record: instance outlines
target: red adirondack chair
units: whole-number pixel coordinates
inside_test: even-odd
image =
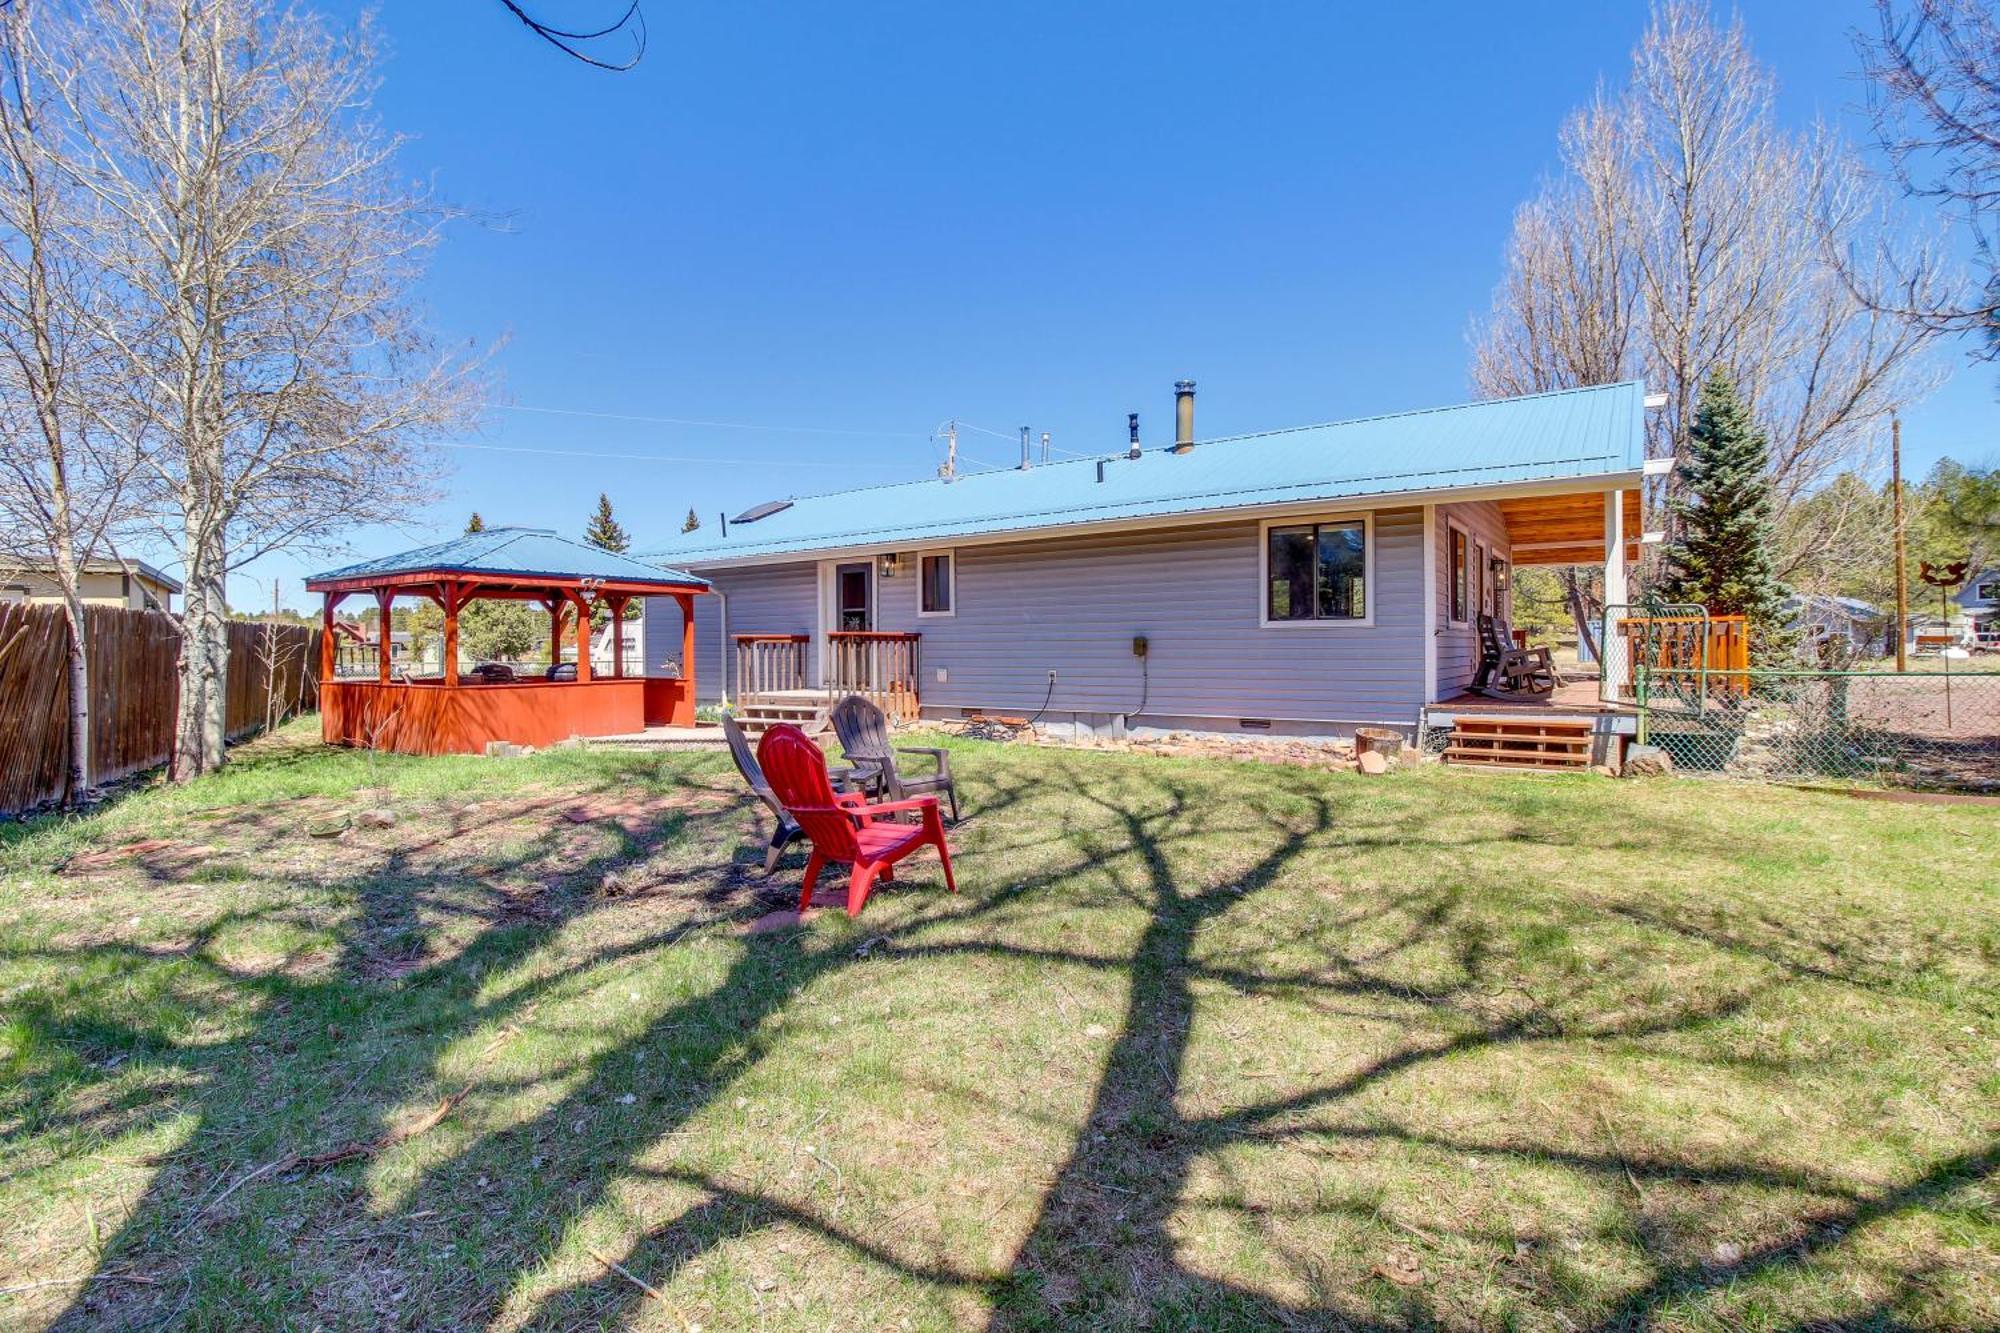
[[[820,871],[830,862],[851,866],[847,897],[848,915],[859,915],[876,881],[892,881],[895,864],[924,846],[934,846],[940,855],[947,888],[957,892],[936,796],[869,804],[844,803],[832,790],[824,754],[798,727],[782,723],[767,730],[759,741],[757,759],[773,791],[813,844],[801,890],[800,912],[808,908]],[[920,812],[922,821],[914,826],[876,817],[901,812]]]

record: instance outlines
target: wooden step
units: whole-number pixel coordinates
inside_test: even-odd
[[[1449,745],[1443,749],[1445,759],[1493,759],[1498,762],[1513,759],[1534,759],[1555,765],[1566,765],[1590,767],[1590,751],[1539,751],[1528,745],[1479,745],[1473,748],[1462,745]]]
[[[1590,720],[1559,718],[1486,718],[1456,718],[1443,757],[1446,763],[1483,768],[1503,768],[1536,771],[1587,769],[1590,765],[1594,739],[1594,725]]]

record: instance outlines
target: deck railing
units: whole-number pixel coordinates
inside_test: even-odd
[[[874,702],[896,722],[912,721],[918,716],[921,634],[913,632],[880,632],[842,631],[828,633],[826,678],[830,695],[835,698],[851,693],[860,694]]]
[[[1741,693],[1745,687],[1744,671],[1749,667],[1749,637],[1746,617],[1739,615],[1664,614],[1615,617],[1619,646],[1607,659],[1604,679],[1607,689],[1626,701],[1637,697],[1638,668],[1644,666],[1654,689],[1671,684],[1679,693],[1707,697],[1723,693]]]
[[[807,663],[810,636],[801,634],[739,634],[734,636],[736,663],[736,692],[746,698],[808,688]]]

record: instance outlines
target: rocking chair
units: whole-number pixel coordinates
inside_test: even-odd
[[[1559,680],[1550,650],[1546,647],[1524,648],[1516,646],[1510,629],[1490,615],[1479,614],[1477,624],[1482,654],[1475,677],[1469,689],[1471,693],[1484,693],[1488,688],[1538,695],[1551,694]]]

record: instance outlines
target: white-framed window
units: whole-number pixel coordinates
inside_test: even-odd
[[[1373,515],[1360,513],[1265,521],[1260,534],[1259,624],[1263,627],[1365,627],[1373,624],[1372,589],[1374,568]]]
[[[1977,584],[1975,590],[1975,596],[1977,600],[1990,603],[2000,602],[2000,580],[1984,580]]]
[[[1471,562],[1471,541],[1468,532],[1457,524],[1448,521],[1448,620],[1455,624],[1469,623],[1471,602],[1470,574]]]
[[[918,616],[926,618],[955,616],[956,604],[955,577],[955,552],[949,549],[918,552],[917,564],[919,597]]]

